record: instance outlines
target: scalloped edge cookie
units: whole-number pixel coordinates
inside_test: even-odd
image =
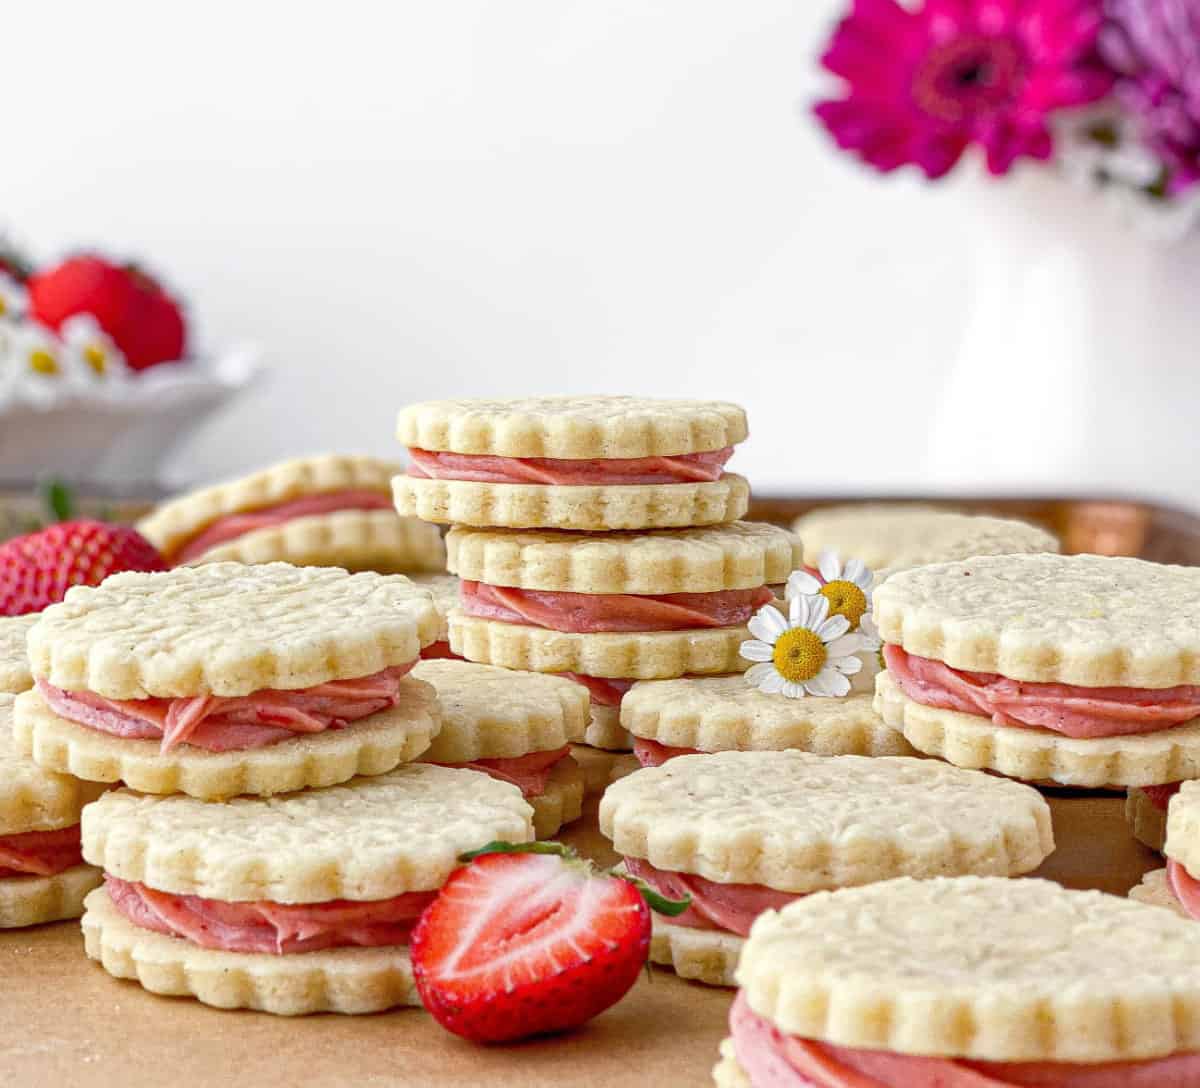
[[[1132,787],[1127,790],[1124,813],[1135,839],[1151,850],[1162,853],[1166,842],[1167,824],[1167,812],[1155,806],[1140,788]]]
[[[87,864],[80,864],[50,876],[27,876],[11,878],[0,878],[0,929],[20,928],[79,917],[83,910],[84,899],[102,880],[102,871]]]
[[[26,641],[28,632],[39,618],[39,614],[34,613],[15,617],[0,617],[0,693],[16,695],[32,687],[33,681],[26,650]]]
[[[552,485],[491,483],[457,480],[440,480],[400,475],[393,480],[393,497],[397,513],[437,524],[533,529],[540,528],[581,531],[650,530],[721,524],[743,518],[749,507],[750,488],[745,478],[727,472],[717,481],[652,485]]]
[[[571,755],[579,767],[584,780],[585,797],[595,796],[603,793],[610,784],[641,768],[635,756],[624,752],[607,750],[585,744],[571,744]]]
[[[675,456],[719,450],[742,442],[749,436],[745,410],[731,402],[615,396],[544,396],[493,400],[477,398],[420,402],[405,406],[398,415],[396,437],[404,446],[436,451],[521,458],[584,459],[626,459],[659,456]]]
[[[586,786],[582,770],[572,757],[567,757],[554,766],[543,794],[525,799],[533,810],[533,822],[536,839],[549,839],[567,825],[581,818]]]
[[[887,724],[900,731],[917,750],[961,767],[991,771],[1027,782],[1053,782],[1064,785],[1090,788],[1144,786],[1176,781],[1200,774],[1200,720],[1150,734],[1092,739],[1071,739],[1046,730],[998,726],[981,716],[925,706],[908,698],[885,670],[876,677],[875,709]]]
[[[147,991],[164,996],[192,996],[204,1004],[225,1009],[243,1008],[287,1016],[326,1012],[364,1014],[401,1006],[420,1006],[407,947],[341,948],[289,955],[249,954],[203,949],[187,941],[139,928],[128,921],[112,906],[106,891],[101,887],[86,897],[82,926],[86,955],[115,978],[135,980]]]
[[[14,718],[14,735],[18,748],[42,768],[94,782],[121,782],[142,792],[156,794],[182,793],[205,800],[218,800],[244,794],[264,796],[307,788],[332,786],[359,775],[380,775],[423,754],[440,725],[436,694],[429,685],[406,677],[401,683],[400,701],[393,707],[355,722],[343,729],[303,735],[261,748],[216,753],[183,745],[163,755],[158,740],[116,738],[54,715],[36,690],[17,696]]]
[[[447,535],[447,568],[461,578],[497,586],[556,592],[657,595],[751,589],[787,581],[800,542],[788,531],[767,523],[738,521],[723,525],[645,533],[615,533],[592,536],[552,531],[476,529],[456,525]]]
[[[860,693],[838,699],[818,698],[795,699],[760,692],[739,676],[683,679],[639,682],[622,698],[620,722],[633,735],[670,747],[695,749],[700,751],[797,749],[819,755],[912,756],[918,753],[899,732],[884,723],[874,711],[872,694]]]
[[[722,930],[707,930],[676,925],[654,913],[652,920],[652,935],[649,956],[651,962],[672,969],[679,977],[712,986],[731,988],[737,986],[734,973],[738,964],[745,940],[736,934]]]
[[[452,651],[469,660],[521,671],[548,672],[573,672],[601,678],[652,679],[679,677],[688,674],[730,673],[745,670],[751,664],[740,657],[740,646],[750,635],[746,626],[637,633],[566,633],[543,628],[469,617],[456,608],[449,616],[449,640]]]
[[[1147,905],[1170,910],[1175,914],[1190,921],[1194,921],[1175,896],[1167,881],[1167,871],[1165,867],[1145,873],[1139,884],[1130,889],[1127,898]]]
[[[620,707],[593,704],[591,708],[591,717],[582,742],[593,748],[604,749],[614,754],[618,754],[633,751],[633,736],[620,725]]]
[[[1170,801],[1167,814],[1166,839],[1163,850],[1165,855],[1181,864],[1192,874],[1200,873],[1200,782],[1183,781],[1180,789]],[[1190,777],[1181,775],[1160,780],[1164,782]]]
[[[712,1072],[713,1081],[716,1088],[753,1088],[748,1076],[738,1062],[732,1038],[726,1037],[719,1045],[719,1059]]]

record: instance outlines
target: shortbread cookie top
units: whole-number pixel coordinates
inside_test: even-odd
[[[718,450],[743,442],[749,434],[744,410],[731,402],[649,399],[625,396],[550,396],[503,400],[467,399],[424,402],[407,406],[398,414],[397,437],[406,446],[435,451],[522,458],[583,459],[628,459],[661,456],[675,456]]]
[[[430,660],[419,663],[411,674],[435,687],[441,708],[442,728],[421,760],[440,763],[457,763],[483,759],[507,759],[560,748],[583,739],[589,720],[589,696],[586,688],[568,678],[453,660]]]
[[[951,874],[1010,875],[1035,869],[1054,847],[1048,805],[1033,788],[934,761],[899,757],[870,758],[852,755],[825,758],[798,751],[725,753],[681,756],[655,768],[638,771],[608,788],[599,809],[600,826],[620,854],[647,859],[655,868],[695,874],[721,883],[758,884],[788,892],[805,893],[910,875],[918,877]]]
[[[718,526],[648,532],[583,533],[452,528],[447,537],[449,569],[464,579],[520,589],[601,594],[667,594],[747,589],[785,581],[793,568],[799,541],[788,531],[767,523],[735,522]]]
[[[451,608],[457,607],[459,600],[460,579],[456,575],[448,574],[415,574],[409,576],[414,583],[430,591],[438,614],[445,622]]]
[[[905,504],[856,504],[818,509],[797,519],[793,527],[804,542],[804,563],[815,567],[822,550],[836,550],[842,558],[858,558],[873,570],[892,570],[983,555],[1058,552],[1058,540],[1048,531],[1018,520],[951,512],[924,506]]]
[[[761,692],[739,675],[638,682],[621,700],[621,723],[631,734],[671,747],[695,748],[704,751],[797,749],[823,755],[915,755],[915,751],[899,732],[887,726],[874,710],[872,693],[853,694],[844,698],[793,698]]]
[[[16,694],[32,686],[32,677],[29,669],[26,646],[27,634],[39,617],[38,613],[15,617],[0,617],[0,693]]]
[[[1200,781],[1187,781],[1182,784],[1178,793],[1170,799],[1166,819],[1166,841],[1163,850],[1164,854],[1184,866],[1192,875],[1200,877]]]
[[[783,1032],[846,1047],[880,1049],[897,1053],[990,1061],[1088,1063],[1144,1060],[1200,1048],[1200,926],[1165,911],[1094,891],[1071,891],[1049,881],[964,878],[917,881],[906,879],[806,898],[756,920],[736,974],[751,1007]]]
[[[82,807],[99,796],[107,787],[102,784],[81,781],[71,776],[44,770],[18,751],[13,738],[13,695],[1,694],[0,699],[0,835],[18,834],[30,831],[53,830],[78,823]]]
[[[237,798],[216,804],[180,795],[150,796],[123,789],[111,792],[85,811],[82,827],[84,858],[115,876],[163,891],[232,901],[321,902],[333,899],[372,900],[439,888],[457,864],[458,855],[496,840],[521,842],[533,839],[532,812],[517,787],[472,771],[410,763],[384,775],[357,778],[343,785],[265,798]]]
[[[1200,568],[1161,565],[1136,559],[1094,556],[1021,555],[986,557],[905,571],[890,578],[874,592],[874,615],[882,637],[915,655],[941,660],[953,668],[999,674],[1016,680],[1091,686],[1155,688],[1200,684]]]
[[[151,574],[126,572],[112,576],[99,587],[72,587],[64,601],[45,610],[28,637],[32,673],[63,689],[88,691],[117,700],[200,695],[242,696],[261,689],[303,689],[334,680],[362,677],[416,659],[421,648],[438,638],[440,622],[429,592],[403,577],[365,572],[351,575],[337,568],[299,568],[281,563],[252,566],[218,563]]]
[[[219,518],[278,505],[305,496],[335,492],[368,490],[390,495],[392,477],[403,468],[397,464],[365,456],[328,454],[286,461],[241,478],[203,488],[162,504],[138,523],[138,530],[168,556]]]

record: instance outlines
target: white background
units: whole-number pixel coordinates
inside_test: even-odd
[[[564,391],[729,397],[749,407],[753,434],[734,464],[765,491],[919,490],[927,476],[927,420],[961,332],[971,232],[953,188],[927,188],[912,176],[881,180],[836,151],[805,111],[827,81],[815,61],[840,4],[829,0],[449,0],[442,2],[186,5],[112,0],[103,4],[34,4],[7,13],[5,163],[0,173],[0,217],[42,257],[85,243],[146,257],[190,299],[193,319],[208,344],[251,339],[262,346],[271,376],[175,454],[174,474],[206,479],[296,452],[344,447],[393,453],[392,416],[402,402],[430,397]]]

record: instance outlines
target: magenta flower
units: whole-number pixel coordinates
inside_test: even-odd
[[[841,148],[853,151],[882,172],[915,163],[931,180],[947,174],[973,142],[985,148],[988,168],[994,174],[1005,174],[1019,157],[1049,159],[1054,146],[1046,116],[1059,109],[1092,102],[1108,92],[1112,77],[1091,59],[1102,17],[1096,0],[924,0],[923,6],[910,11],[893,0],[854,0],[850,14],[839,24],[821,61],[827,69],[847,81],[846,97],[819,103],[814,109]]]
[[[1200,0],[1108,0],[1109,22],[1100,35],[1102,57],[1118,72],[1116,95],[1137,120],[1143,140],[1162,161],[1167,171],[1167,191],[1174,194],[1200,182]]]

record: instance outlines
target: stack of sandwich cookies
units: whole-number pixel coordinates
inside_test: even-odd
[[[640,399],[631,397],[541,397],[513,400],[452,400],[414,404],[400,411],[397,434],[409,452],[409,469],[394,480],[396,510],[431,522],[485,527],[548,528],[589,531],[660,529],[723,523],[742,517],[748,508],[749,489],[745,479],[722,471],[735,446],[748,436],[745,414],[739,406],[721,402]]]
[[[1154,905],[1168,908],[1187,918],[1200,920],[1200,782],[1190,781],[1182,784],[1170,801],[1165,817],[1163,841],[1159,848],[1166,856],[1167,866],[1146,874],[1141,884],[1130,891],[1130,898]]]
[[[691,896],[690,908],[676,918],[655,917],[650,959],[673,967],[679,975],[715,985],[731,985],[744,940],[758,915],[814,893],[907,876],[922,878],[950,874],[1014,876],[1035,869],[1053,849],[1049,807],[1034,788],[927,760],[849,756],[826,758],[795,751],[680,756],[657,768],[640,770],[608,787],[600,806],[600,826],[629,871],[672,900]]]
[[[406,675],[439,630],[431,595],[402,577],[285,565],[208,564],[155,574],[125,573],[110,577],[101,587],[74,587],[63,602],[47,609],[30,632],[28,645],[35,688],[16,697],[15,734],[18,746],[44,768],[99,782],[120,782],[149,793],[185,792],[203,798],[275,793],[342,782],[358,774],[380,774],[421,755],[439,729],[436,696],[430,686]]]
[[[918,1086],[1129,1088],[1138,1085],[1179,1088],[1200,1083],[1200,929],[1165,912],[1093,891],[1070,891],[1044,880],[957,879],[901,880],[811,897],[760,918],[747,942],[738,971],[739,992],[713,1079],[720,1087],[911,1088]]]
[[[457,605],[459,597],[459,580],[455,575],[444,574],[418,574],[410,575],[412,582],[430,591],[441,624],[436,640],[421,651],[422,659],[440,658],[459,659],[450,648],[448,638],[448,613]]]
[[[0,617],[0,693],[17,694],[32,686],[33,680],[29,669],[26,647],[28,632],[38,618],[37,613],[15,617]]]
[[[568,747],[582,738],[590,716],[587,692],[566,678],[527,672],[519,672],[464,661],[430,660],[417,664],[412,675],[435,688],[441,709],[441,728],[420,761],[477,771],[516,786],[533,809],[533,822],[538,839],[549,837],[581,816],[585,785],[580,769]]]
[[[184,796],[154,797],[123,790],[111,792],[84,812],[84,856],[104,870],[105,885],[88,895],[82,926],[87,954],[115,977],[135,979],[154,994],[193,996],[210,1005],[292,1015],[320,1012],[369,1013],[399,1005],[418,1005],[407,946],[413,925],[458,863],[458,855],[496,840],[522,842],[532,839],[531,811],[516,787],[473,772],[413,763],[386,774],[323,790],[208,804]]]
[[[12,695],[0,695],[0,928],[21,927],[80,916],[84,896],[98,884],[101,873],[82,861],[79,824],[82,807],[100,795],[105,787],[41,769],[15,750],[12,735]]]
[[[420,521],[398,517],[391,504],[391,480],[400,466],[368,457],[326,455],[285,462],[243,478],[196,491],[162,505],[137,526],[172,565],[230,561],[256,563],[283,561],[302,566],[335,566],[353,570],[376,570],[384,573],[444,570],[444,549],[437,529]]]
[[[876,678],[876,710],[916,748],[962,766],[988,769],[1016,778],[1085,787],[1148,786],[1200,777],[1200,569],[1165,566],[1132,559],[1085,556],[1026,555],[985,557],[901,572],[875,591],[874,610],[887,669]]]

